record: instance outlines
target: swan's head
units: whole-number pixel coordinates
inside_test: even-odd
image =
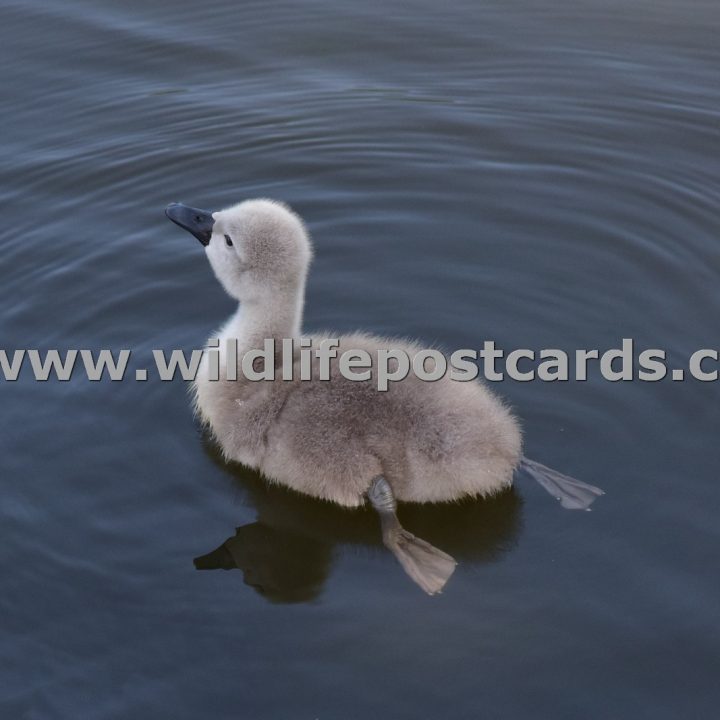
[[[170,204],[165,211],[168,218],[194,235],[203,245],[215,275],[229,295],[238,300],[248,302],[272,300],[280,293],[295,293],[302,288],[312,255],[310,240],[302,220],[284,204],[269,200],[247,200],[225,210],[212,213],[177,203]]]

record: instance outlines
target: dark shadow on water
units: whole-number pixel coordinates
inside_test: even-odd
[[[332,545],[309,537],[279,529],[258,521],[237,528],[235,533],[216,549],[205,555],[195,558],[195,567],[200,570],[215,569],[239,569],[243,571],[244,582],[253,588],[270,601],[290,603],[311,601],[319,594],[330,569],[332,558]]]
[[[384,552],[377,516],[371,508],[349,509],[308,497],[279,486],[271,485],[258,474],[239,465],[225,463],[216,447],[206,439],[204,448],[212,460],[226,471],[244,494],[246,503],[257,510],[257,521],[239,527],[219,547],[193,560],[197,569],[242,569],[245,582],[270,601],[283,603],[306,602],[319,596],[331,571],[335,547],[342,544],[375,547]],[[521,527],[522,500],[511,488],[495,498],[435,505],[401,504],[398,511],[401,522],[411,532],[453,555],[460,564],[481,564],[495,561],[515,546]],[[397,573],[403,572],[398,564]]]

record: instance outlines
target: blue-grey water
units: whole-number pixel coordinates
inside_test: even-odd
[[[523,0],[380,2],[139,2],[22,0],[0,6],[2,248],[0,254],[0,348],[133,349],[132,369],[149,365],[152,348],[197,348],[234,308],[213,278],[199,244],[164,219],[163,206],[176,199],[213,210],[256,195],[286,200],[306,219],[316,247],[306,306],[306,326],[413,336],[448,349],[479,348],[489,338],[504,348],[611,348],[632,337],[640,348],[665,348],[671,366],[682,367],[697,348],[719,348],[720,287],[720,5],[714,0]],[[716,718],[720,702],[719,401],[718,382],[625,382],[501,383],[496,387],[523,419],[528,455],[607,490],[591,514],[567,512],[530,481],[491,501],[400,509],[406,527],[458,557],[461,565],[441,597],[424,597],[381,545],[372,512],[347,512],[276,489],[241,468],[226,468],[193,419],[183,382],[88,382],[77,372],[70,382],[34,382],[26,371],[16,383],[0,381],[0,716],[11,719],[80,718],[482,718]],[[218,549],[208,562],[240,570],[197,571],[192,559]]]

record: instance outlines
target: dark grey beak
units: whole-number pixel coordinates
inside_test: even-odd
[[[193,235],[206,247],[209,243],[211,238],[214,221],[211,213],[207,211],[187,206],[181,203],[172,203],[166,207],[165,215],[173,222],[189,232]]]

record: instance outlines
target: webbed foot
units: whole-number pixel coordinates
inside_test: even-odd
[[[382,526],[383,542],[387,548],[391,550],[410,578],[428,594],[433,595],[441,591],[454,571],[457,563],[451,556],[405,530],[400,524],[396,514],[396,503],[391,487],[383,476],[378,476],[373,481],[367,494],[371,503],[380,516]]]

